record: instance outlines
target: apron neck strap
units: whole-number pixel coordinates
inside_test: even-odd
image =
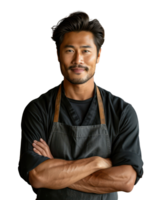
[[[97,96],[99,111],[101,124],[105,124],[105,120],[104,109],[102,100],[99,89],[96,85]],[[60,84],[57,95],[55,105],[55,109],[54,118],[53,122],[58,122],[59,118],[60,103],[61,101],[61,84]]]

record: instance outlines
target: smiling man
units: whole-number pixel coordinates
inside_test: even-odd
[[[89,21],[88,15],[83,12],[75,12],[60,21],[56,27],[53,27],[53,34],[52,39],[56,42],[58,59],[64,80],[58,85],[36,99],[31,101],[24,110],[22,118],[22,134],[21,151],[19,165],[19,172],[22,178],[30,184],[37,195],[37,200],[64,200],[68,199],[81,200],[98,200],[102,199],[113,200],[118,200],[117,191],[130,192],[143,174],[143,164],[139,141],[139,128],[137,115],[132,105],[126,102],[121,98],[116,96],[95,84],[94,77],[97,62],[99,63],[101,52],[101,47],[104,41],[104,30],[98,20]]]
[[[64,77],[64,88],[66,92],[66,96],[69,98],[77,100],[84,100],[93,97],[94,84],[94,80],[93,78],[95,71],[96,63],[100,62],[99,61],[101,49],[100,48],[99,53],[97,57],[97,51],[95,43],[94,45],[93,35],[91,32],[87,31],[83,31],[77,32],[72,31],[65,34],[64,37],[62,44],[60,46],[60,55],[58,55],[58,59],[60,63],[61,71]]]

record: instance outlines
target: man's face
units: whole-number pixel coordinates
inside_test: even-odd
[[[90,32],[85,31],[81,31],[79,32],[69,32],[64,35],[64,38],[62,43],[60,46],[60,54],[58,58],[58,59],[60,63],[61,71],[64,77],[64,79],[67,79],[70,83],[75,84],[82,84],[86,82],[94,76],[96,65],[99,61],[101,49],[100,50],[97,58],[97,49],[95,43],[94,45],[93,34]]]

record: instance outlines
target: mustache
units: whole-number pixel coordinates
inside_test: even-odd
[[[83,65],[74,65],[69,68],[71,69],[77,68],[82,69],[89,69],[86,67],[81,66]]]

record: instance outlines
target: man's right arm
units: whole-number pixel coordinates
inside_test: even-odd
[[[94,157],[86,158],[82,159],[73,161],[69,161],[61,159],[50,159],[45,161],[29,172],[29,181],[31,185],[35,188],[60,189],[65,188],[74,183],[97,171],[108,167],[108,163],[103,161],[105,160],[100,157],[96,156],[92,156]]]

